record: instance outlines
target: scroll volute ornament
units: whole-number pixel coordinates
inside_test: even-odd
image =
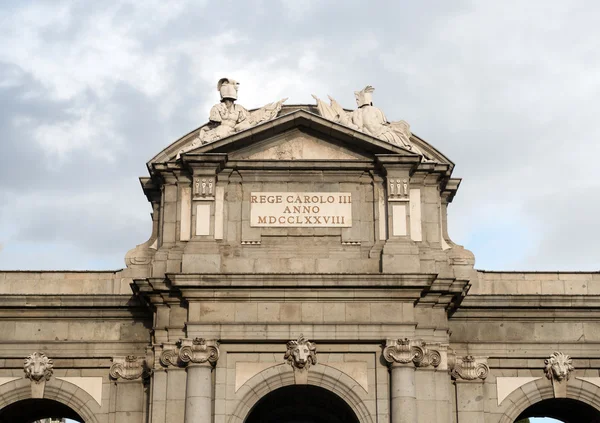
[[[142,377],[146,377],[150,375],[150,371],[147,366],[146,357],[138,357],[134,355],[129,355],[125,357],[114,357],[109,373],[112,378],[116,380],[120,379],[130,380],[134,380]]]
[[[484,357],[475,357],[471,355],[468,355],[464,357],[456,357],[451,372],[452,377],[466,381],[485,380],[489,373],[489,368],[486,362],[488,358]]]
[[[436,350],[428,348],[426,343],[421,340],[412,340],[406,338],[402,339],[388,339],[385,347],[383,351],[383,357],[390,365],[413,365],[417,367],[425,367],[429,366],[438,367],[441,362],[441,354]]]
[[[206,340],[203,338],[194,338],[193,340],[187,339],[181,339],[181,347],[179,350],[179,360],[184,363],[204,364],[215,365],[219,357],[219,353],[218,342],[214,340]]]
[[[166,343],[162,344],[162,349],[159,360],[161,365],[165,367],[174,366],[179,366],[180,362],[179,361],[179,350],[181,345],[180,341],[176,343]]]
[[[574,367],[572,363],[572,358],[568,355],[564,354],[561,352],[553,352],[548,359],[545,360],[545,367],[544,369],[546,377],[552,382],[555,398],[566,398],[567,394],[567,382],[570,378],[571,373],[574,371]]]

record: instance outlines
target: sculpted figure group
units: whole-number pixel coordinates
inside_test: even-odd
[[[383,112],[378,108],[373,106],[372,95],[374,88],[369,85],[364,88],[360,91],[355,91],[355,97],[358,108],[352,111],[347,111],[333,98],[329,96],[330,104],[328,105],[313,94],[313,98],[317,101],[317,106],[321,116],[390,143],[414,152],[422,156],[424,161],[432,161],[421,150],[410,141],[411,132],[409,124],[403,120],[392,122],[388,122]]]
[[[248,111],[243,106],[236,104],[239,82],[229,78],[221,78],[218,82],[217,87],[222,101],[211,108],[209,116],[209,123],[201,128],[197,137],[192,143],[185,147],[179,152],[178,156],[197,147],[220,139],[272,119],[276,117],[287,98],[281,100],[277,102],[270,103],[259,109],[252,111]]]
[[[372,94],[375,89],[371,86],[366,86],[363,90],[354,92],[358,109],[351,111],[347,111],[336,101],[330,97],[330,104],[327,104],[314,95],[313,96],[317,103],[317,107],[322,117],[367,134],[371,136],[406,149],[422,156],[424,161],[432,161],[427,155],[410,141],[411,134],[409,124],[404,121],[388,122],[383,112],[372,104]],[[278,114],[287,98],[267,105],[254,111],[249,111],[240,105],[236,103],[239,85],[238,81],[228,78],[222,78],[218,81],[217,88],[221,97],[221,102],[212,107],[209,116],[209,123],[201,128],[196,139],[179,152],[178,156],[199,146],[210,143],[275,118]]]

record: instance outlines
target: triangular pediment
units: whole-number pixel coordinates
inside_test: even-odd
[[[370,158],[368,153],[349,148],[330,139],[326,140],[316,134],[301,128],[293,128],[283,133],[262,141],[256,142],[246,147],[229,154],[229,158],[233,160],[357,160]]]
[[[418,156],[413,152],[328,120],[303,110],[299,110],[214,142],[200,146],[188,154],[219,153],[227,153],[230,159],[247,160],[360,160],[371,158],[376,154],[396,154],[410,156]]]

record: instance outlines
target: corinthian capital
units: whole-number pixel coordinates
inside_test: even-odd
[[[219,357],[219,343],[215,340],[206,340],[202,338],[194,338],[193,340],[187,339],[181,339],[181,347],[179,351],[179,360],[184,363],[191,363],[200,364],[207,363],[211,365],[215,365]]]
[[[463,357],[456,357],[453,368],[451,370],[451,375],[456,379],[460,379],[468,381],[473,381],[478,379],[483,380],[489,375],[489,368],[487,364],[487,357],[475,357],[471,355],[468,355]]]
[[[406,338],[402,339],[387,339],[385,347],[383,351],[383,357],[391,365],[397,364],[404,365],[413,365],[417,367],[425,367],[429,366],[438,367],[441,361],[441,356],[439,351],[428,348],[427,344],[421,340],[411,340]]]

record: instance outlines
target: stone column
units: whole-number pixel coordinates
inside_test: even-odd
[[[187,363],[187,374],[185,408],[185,423],[212,422],[212,395],[213,391],[212,380],[212,369],[219,357],[218,343],[213,340],[205,340],[201,338],[195,338],[194,340],[184,339],[181,343],[181,347],[179,353],[179,358],[183,363]]]
[[[387,340],[386,345],[383,351],[383,357],[389,363],[391,371],[391,423],[418,423],[418,418],[416,396],[415,367],[426,367],[432,365],[436,367],[440,364],[441,358],[439,352],[434,350],[428,350],[424,342],[420,340],[411,340],[406,339],[393,339]]]
[[[485,408],[484,381],[489,373],[489,368],[487,365],[487,357],[475,357],[470,355],[463,357],[457,357],[450,375],[455,379],[457,403],[457,415],[459,423],[475,423],[485,421]]]

